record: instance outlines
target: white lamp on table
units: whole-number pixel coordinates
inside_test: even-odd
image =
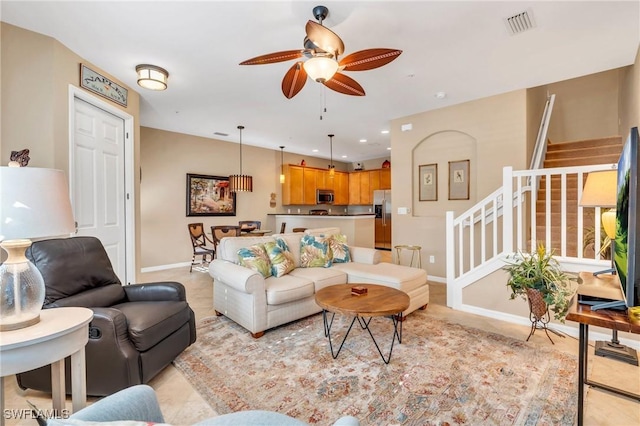
[[[45,286],[42,276],[38,270],[25,256],[25,251],[31,244],[31,239],[68,235],[75,231],[75,227],[65,174],[62,170],[28,167],[0,167],[0,245],[8,254],[7,258],[0,267],[0,331],[7,331],[28,327],[38,322],[45,295]]]

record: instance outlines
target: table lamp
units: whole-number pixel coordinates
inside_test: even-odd
[[[607,170],[603,171],[590,172],[587,177],[580,202],[580,206],[585,207],[592,207],[611,208],[601,214],[601,219],[602,225],[611,242],[615,240],[616,222],[616,207],[617,185],[617,170]],[[606,272],[615,272],[613,270]],[[612,261],[612,269],[613,267],[613,259]]]
[[[25,252],[31,244],[31,239],[68,235],[75,231],[75,226],[65,174],[62,170],[28,167],[0,167],[0,245],[7,253],[7,258],[0,267],[0,331],[14,330],[30,326],[38,322],[45,295],[45,286],[42,276],[38,270],[25,256]]]

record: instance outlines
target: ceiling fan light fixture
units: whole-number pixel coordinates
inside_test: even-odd
[[[304,62],[303,67],[308,76],[317,82],[322,83],[331,79],[338,70],[339,66],[337,61],[329,57],[319,56],[321,57],[313,57]]]
[[[169,74],[165,69],[157,66],[146,64],[136,65],[136,72],[138,76],[137,82],[139,86],[150,90],[161,91],[167,89],[167,82]]]

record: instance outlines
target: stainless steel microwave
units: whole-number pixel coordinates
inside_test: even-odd
[[[317,189],[316,192],[316,203],[319,204],[333,204],[334,202],[334,192],[333,190],[329,190]]]

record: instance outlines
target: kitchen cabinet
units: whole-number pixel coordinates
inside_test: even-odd
[[[317,174],[315,169],[305,167],[303,171],[304,179],[303,177],[304,189],[304,205],[316,205],[316,188],[317,190],[316,181]]]
[[[391,169],[389,168],[384,168],[386,169],[381,169],[379,170],[380,178],[379,183],[380,181],[380,187],[377,189],[384,189],[382,190],[391,189]]]
[[[333,186],[335,198],[334,203],[336,205],[349,205],[349,173],[341,172],[336,171],[333,181]]]

